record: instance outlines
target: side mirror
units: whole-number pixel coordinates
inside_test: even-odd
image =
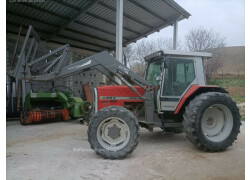
[[[165,69],[169,67],[169,56],[167,56],[164,60],[164,67]]]

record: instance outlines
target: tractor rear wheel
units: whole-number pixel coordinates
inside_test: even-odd
[[[118,106],[111,106],[105,108],[94,114],[90,120],[89,124],[88,133],[88,140],[90,144],[92,149],[96,152],[96,154],[100,155],[105,158],[112,159],[122,159],[132,152],[137,147],[140,135],[140,130],[138,122],[134,115],[130,111],[125,108]]]
[[[227,95],[223,93],[213,92],[209,92],[198,95],[194,98],[189,104],[186,108],[183,117],[184,118],[183,123],[184,130],[188,139],[196,146],[201,149],[205,151],[222,151],[231,146],[236,139],[239,132],[240,127],[241,123],[241,118],[238,107],[234,101]]]

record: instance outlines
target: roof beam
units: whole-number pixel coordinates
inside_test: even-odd
[[[64,30],[70,31],[68,32],[72,32],[78,34],[79,34],[90,37],[94,39],[109,43],[113,43],[116,41],[106,40],[107,39],[97,37],[90,34],[89,34],[79,31],[72,29],[67,28]],[[18,28],[22,25],[23,27],[28,29],[29,26],[28,25],[24,25],[20,23],[16,24],[18,23],[13,23],[7,20],[7,25],[16,26]],[[36,31],[42,33],[46,34],[50,34],[52,32],[42,30],[38,28],[36,28]]]
[[[40,19],[39,19],[29,16],[19,13],[15,12],[12,12],[8,10],[6,11],[8,15],[9,14],[13,15],[17,17],[26,19],[37,22],[44,25],[48,25],[50,26],[57,27],[59,26],[53,23],[50,23],[46,21],[44,21]]]
[[[7,15],[8,13],[13,15],[17,17],[23,18],[33,21],[35,21],[44,25],[45,24],[55,27],[59,27],[54,24],[46,22],[36,18],[31,18],[33,17],[23,15],[18,13],[14,13],[9,11],[7,11]],[[111,33],[102,29],[98,29],[98,27],[93,27],[86,24],[82,23],[78,21],[74,22],[81,25],[82,25],[98,30],[102,32],[107,33],[113,36],[115,36],[115,33]],[[108,42],[112,43],[115,41],[110,41],[105,39],[96,37],[92,35],[84,33],[80,33],[90,37],[104,41],[108,41]],[[71,29],[69,29],[67,30],[73,32],[77,33],[81,34],[79,33],[81,32],[77,31]],[[48,36],[48,39],[46,40],[53,39]],[[47,34],[51,34],[51,32],[47,32]],[[129,39],[125,38],[123,38],[127,40]],[[13,22],[12,25],[14,24]]]
[[[57,35],[57,37],[60,37],[66,39],[71,40],[82,43],[87,44],[98,47],[105,49],[108,49],[108,47],[104,46],[94,43],[93,43],[79,39],[73,38],[74,37],[70,37],[63,35]]]
[[[52,34],[50,34],[52,35],[48,38],[51,39],[62,32],[65,28],[71,24],[80,16],[84,13],[95,4],[99,1],[97,0],[91,0],[93,1],[89,1],[89,3],[79,11],[75,14],[66,22],[61,26]],[[59,1],[62,2],[64,1]]]
[[[70,44],[72,45],[69,46],[73,47],[78,48],[82,50],[82,49],[94,52],[100,52],[100,50],[93,49],[91,48],[87,48],[75,45]],[[57,40],[50,40],[47,42],[52,42],[58,44],[65,45],[65,43],[63,43]]]
[[[65,30],[78,34],[90,37],[91,38],[105,42],[109,43],[113,43],[116,41],[109,40],[99,37],[95,36],[91,34],[86,33],[81,31],[79,31],[69,28],[65,28]]]
[[[22,27],[28,29],[29,27],[30,26],[19,23],[13,23],[9,21],[6,22],[7,26],[8,24],[12,26],[16,26],[17,28],[21,26],[22,24]],[[51,32],[47,31],[46,31],[36,28],[36,31],[44,34],[48,34]]]
[[[48,10],[44,8],[39,7],[34,5],[31,4],[33,3],[18,3],[22,5],[27,6],[36,10],[38,10],[44,13],[44,12],[48,14],[53,15],[65,20],[68,20],[71,19],[67,17],[53,12],[53,11]],[[105,33],[115,37],[116,35],[117,34],[108,31],[104,29],[96,27],[96,26],[89,25],[80,21],[76,20],[75,22],[74,20],[74,23],[88,27],[99,31],[103,33]],[[128,40],[129,39],[124,36],[123,37],[124,40]],[[58,2],[59,3],[62,1]]]
[[[62,35],[58,35],[58,37],[59,37],[75,41],[82,43],[83,43],[95,46],[101,48],[105,49],[109,49],[109,47],[103,46],[93,43],[77,39],[69,37]],[[49,33],[50,32],[44,31],[39,30],[41,29],[36,29],[37,32],[47,34],[45,33]],[[19,33],[12,30],[8,30],[7,28],[7,32],[14,34],[15,34]],[[7,22],[7,24],[11,24],[11,25],[19,27],[18,25]],[[23,28],[28,29],[29,26],[25,25],[23,25]],[[26,34],[24,33],[21,34],[24,36],[26,36]],[[40,38],[44,40],[47,38],[42,37],[44,38]],[[83,48],[85,47],[80,47]],[[52,41],[54,41],[53,39]]]
[[[68,16],[61,15],[50,10],[43,8],[40,7],[32,4],[33,3],[17,3],[20,5],[24,6],[29,7],[42,12],[43,13],[45,12],[46,13],[57,17],[65,20],[69,20],[71,18],[66,17]]]
[[[73,22],[76,23],[77,23],[77,24],[85,26],[99,31],[103,33],[110,34],[108,35],[116,36],[116,34],[101,28],[91,25],[88,24],[77,20],[78,21]],[[122,37],[126,40],[128,40],[128,38],[124,37]]]
[[[65,16],[62,16],[52,12],[43,8],[38,7],[30,4],[33,4],[31,3],[19,3],[19,4],[33,8],[40,11],[44,13],[44,12],[48,14],[56,16],[65,20],[69,20],[70,19]],[[104,41],[111,43],[116,42],[102,38],[97,37],[90,34],[89,34],[82,32],[67,28],[67,30],[72,32],[84,35],[93,38]],[[102,29],[98,29],[97,27],[86,25],[88,24],[84,24],[85,27],[86,26],[90,28],[95,29],[108,34],[114,36],[115,36],[115,33],[111,33]],[[30,17],[31,16],[26,16],[22,18],[25,18],[29,20],[33,20],[31,21],[38,20]],[[19,14],[11,12],[6,12],[16,16],[24,16]],[[55,27],[59,27],[55,25],[50,23],[46,22],[46,24],[49,24]],[[74,22],[81,25],[83,25],[83,24],[78,21],[79,22]],[[48,32],[49,35],[52,32]],[[46,21],[43,21],[43,25],[45,22]],[[13,22],[12,25],[14,25]],[[126,39],[128,38],[123,38]]]
[[[97,15],[93,14],[89,12],[86,12],[86,14],[97,19],[99,19],[114,26],[116,26],[116,23],[110,20]],[[140,34],[140,32],[135,31],[129,28],[123,26],[123,29],[133,33],[136,34]]]
[[[131,20],[143,25],[144,26],[148,28],[153,28],[153,26],[152,26],[148,24],[147,24],[139,19],[132,16],[128,14],[123,12],[123,16]],[[104,7],[106,7],[106,8],[111,10],[115,12],[116,12],[116,8],[112,7],[113,6],[108,5],[102,1],[101,1],[97,3]]]
[[[169,6],[173,8],[175,10],[181,14],[186,18],[189,18],[190,14],[188,12],[188,15],[182,12],[179,8],[175,7],[172,3],[169,2],[169,0],[163,0],[163,2],[164,2]]]
[[[81,8],[78,7],[64,1],[60,0],[51,0],[53,1],[63,5],[72,9],[79,11],[81,11]],[[93,0],[89,0],[91,1]]]
[[[142,9],[147,12],[151,14],[161,20],[165,22],[167,21],[165,18],[157,14],[145,6],[141,4],[134,0],[127,0],[130,2],[133,4],[134,4]]]
[[[86,12],[85,10],[85,14],[86,14],[93,17],[101,20],[107,23],[111,24],[115,26],[116,22],[115,24],[114,22],[100,16],[93,14],[89,12]],[[63,1],[57,0],[52,0],[63,5],[71,8],[77,11],[81,11],[81,9],[77,7]],[[131,32],[135,34],[140,34],[140,33],[131,29],[127,27],[123,27],[124,29]],[[94,0],[90,0],[92,1]]]
[[[72,45],[69,46],[77,48],[82,50],[82,49],[94,52],[100,52],[100,50],[98,50],[90,48],[86,48],[75,45],[70,44]],[[65,45],[65,43],[63,43],[57,40],[51,40],[47,42],[57,43],[55,44]],[[12,34],[17,35],[18,32],[13,31],[11,30],[7,30],[7,34],[8,33]],[[25,37],[27,35],[24,33],[20,33],[21,36]],[[42,41],[43,39],[43,41],[46,39],[41,38]]]
[[[176,18],[174,18],[172,19],[167,22],[161,24],[157,26],[152,30],[152,29],[145,32],[133,38],[133,40],[131,40],[131,39],[123,43],[123,46],[125,46],[133,42],[135,42],[139,39],[144,36],[145,37],[148,35],[153,33],[153,31],[157,31],[158,30],[166,27],[170,25],[173,25],[176,20]]]

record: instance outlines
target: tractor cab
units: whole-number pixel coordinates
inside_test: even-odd
[[[144,58],[147,64],[145,76],[145,80],[149,82],[154,86],[160,88],[155,88],[158,90],[155,96],[157,98],[156,103],[158,111],[174,111],[179,103],[180,100],[189,88],[193,85],[205,85],[205,79],[203,65],[203,58],[209,58],[213,57],[211,53],[194,52],[186,52],[170,50],[165,53],[162,51],[158,51]]]

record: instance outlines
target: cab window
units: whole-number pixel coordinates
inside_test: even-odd
[[[192,82],[195,78],[194,63],[194,61],[190,59],[179,59],[171,58],[169,63],[169,67],[166,69],[165,70],[163,86],[163,90],[162,95],[165,96],[181,96],[188,87]]]
[[[155,60],[157,61],[153,61],[148,64],[147,72],[146,77],[145,76],[146,81],[150,82],[153,86],[155,86],[159,84],[159,81],[156,80],[156,77],[161,75],[161,69],[162,61],[160,60]]]

